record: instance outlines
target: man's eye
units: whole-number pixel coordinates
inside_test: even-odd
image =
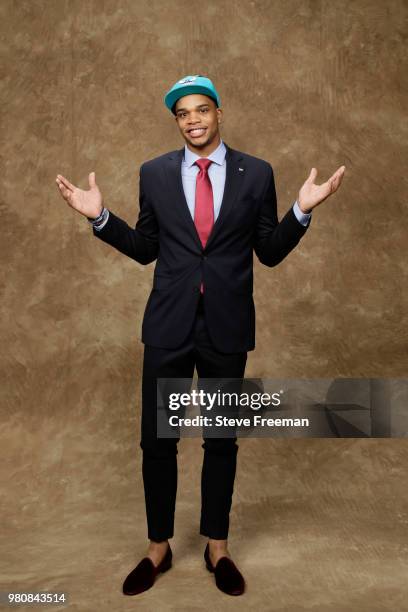
[[[200,110],[203,112],[207,112],[209,110],[206,108]]]

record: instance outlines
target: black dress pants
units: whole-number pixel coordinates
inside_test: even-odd
[[[183,378],[192,380],[196,366],[198,378],[243,378],[247,359],[247,352],[228,354],[218,352],[213,345],[207,330],[202,296],[200,296],[196,317],[191,331],[185,342],[176,349],[165,349],[145,345],[144,353],[142,389],[142,403],[141,446],[143,453],[142,465],[148,532],[148,538],[154,541],[161,541],[173,537],[177,486],[177,446],[179,438],[157,438],[157,378]],[[235,438],[203,438],[204,442],[201,446],[204,450],[201,479],[201,505],[200,534],[215,539],[228,539],[229,515],[232,501],[238,446]]]

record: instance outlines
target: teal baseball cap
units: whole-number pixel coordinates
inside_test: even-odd
[[[220,98],[211,80],[203,75],[188,75],[177,81],[165,95],[164,102],[168,109],[175,114],[173,108],[178,99],[189,94],[200,93],[211,97],[219,108],[220,106]]]

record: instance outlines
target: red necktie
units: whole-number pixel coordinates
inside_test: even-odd
[[[196,184],[195,201],[194,222],[203,247],[205,246],[214,224],[214,209],[212,185],[208,173],[208,168],[213,161],[206,158],[199,158],[195,163],[200,169],[197,175]],[[203,294],[203,283],[201,283],[200,290]]]

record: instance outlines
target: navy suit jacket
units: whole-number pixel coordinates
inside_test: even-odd
[[[273,171],[271,165],[266,161],[233,149],[226,144],[226,178],[221,208],[205,247],[203,248],[185,198],[181,175],[181,163],[184,152],[184,147],[143,163],[140,168],[139,200],[140,210],[135,229],[109,210],[109,218],[102,230],[93,229],[94,235],[143,265],[157,260],[154,272],[153,285],[146,307],[142,327],[142,342],[156,347],[177,348],[185,340],[193,325],[200,293],[200,282],[204,282],[205,317],[210,336],[217,350],[226,353],[251,351],[255,348],[255,310],[253,298],[253,250],[264,265],[271,267],[279,264],[297,244],[307,229],[297,219],[291,207],[279,223],[277,215],[277,204]]]

